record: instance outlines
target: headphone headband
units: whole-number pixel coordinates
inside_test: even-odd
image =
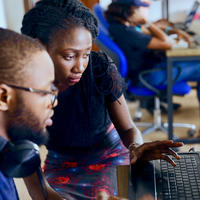
[[[0,164],[0,169],[6,176],[15,178],[24,177],[28,176],[32,174],[39,168],[41,163],[38,145],[28,140],[19,140],[13,143],[7,141],[8,145],[7,144],[6,149],[1,151]]]

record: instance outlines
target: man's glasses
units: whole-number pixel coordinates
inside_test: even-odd
[[[36,89],[23,87],[10,84],[5,84],[8,85],[10,87],[17,89],[23,90],[26,91],[33,93],[38,93],[44,95],[50,95],[51,102],[52,106],[53,107],[57,98],[58,94],[58,89],[53,83],[51,86],[51,91]]]

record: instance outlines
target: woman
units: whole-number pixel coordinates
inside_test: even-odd
[[[132,121],[123,95],[124,83],[116,69],[115,65],[102,53],[91,52],[92,43],[97,35],[97,22],[92,13],[77,0],[42,0],[31,10],[24,16],[22,29],[22,33],[37,39],[46,47],[55,65],[55,84],[60,89],[60,93],[58,97],[59,104],[55,111],[53,122],[53,126],[49,128],[50,138],[48,146],[48,155],[46,160],[45,173],[47,180],[53,188],[65,198],[70,199],[94,199],[97,191],[105,191],[111,195],[116,195],[117,191],[115,169],[116,165],[122,165],[129,164],[129,151],[132,164],[139,158],[142,160],[148,160],[162,158],[174,165],[176,164],[165,154],[170,154],[179,159],[179,156],[169,147],[177,147],[183,144],[170,141],[143,143],[141,135]]]

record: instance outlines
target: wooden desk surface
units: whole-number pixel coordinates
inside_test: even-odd
[[[196,48],[187,48],[183,49],[185,48],[177,49],[179,48],[175,49],[174,49],[166,51],[166,56],[169,57],[180,57],[184,56],[182,57],[187,56],[200,56],[200,47]]]

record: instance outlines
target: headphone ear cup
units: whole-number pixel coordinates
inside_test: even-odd
[[[30,175],[34,173],[40,166],[41,162],[40,158],[39,149],[38,145],[30,141],[26,140],[19,140],[14,143],[10,144],[7,150],[3,152],[2,153],[3,157],[0,164],[0,168],[5,175],[9,177],[16,177],[16,178],[29,176]]]

